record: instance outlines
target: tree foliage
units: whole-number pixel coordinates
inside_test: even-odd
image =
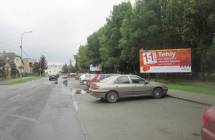
[[[44,74],[45,71],[48,67],[46,58],[43,54],[40,58],[39,63],[39,69],[41,74]]]
[[[32,69],[34,74],[39,74],[40,72],[40,67],[38,62],[34,62],[33,65]]]
[[[68,65],[66,64],[64,64],[62,68],[62,73],[68,73],[69,71]]]
[[[213,60],[215,56],[215,0],[142,0],[138,0],[133,7],[129,2],[124,2],[118,5],[114,6],[110,16],[107,19],[105,25],[88,37],[86,45],[80,47],[77,57],[78,68],[85,71],[91,63],[95,65],[100,64],[103,66],[103,71],[110,72],[133,73],[139,72],[139,48],[150,49],[187,48],[192,48],[192,69],[194,73],[210,73],[215,72],[215,64]]]

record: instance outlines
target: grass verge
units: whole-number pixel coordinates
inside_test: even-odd
[[[28,76],[30,77],[25,77],[17,79],[14,79],[9,82],[9,84],[18,84],[23,83],[34,80],[40,79],[42,77],[36,76]]]
[[[196,93],[206,94],[215,95],[215,83],[211,83],[199,82],[165,82],[166,84],[169,88],[169,89],[173,89],[185,91]]]

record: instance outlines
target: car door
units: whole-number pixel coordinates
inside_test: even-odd
[[[136,75],[132,76],[129,76],[130,80],[131,78],[131,82],[133,86],[132,92],[133,90],[133,95],[139,96],[141,95],[145,95],[150,93],[150,88],[148,84],[146,84],[145,80],[138,76],[134,76]]]
[[[120,76],[114,81],[115,89],[119,94],[120,97],[124,97],[129,96],[132,94],[132,86],[130,81],[128,77],[129,76]]]

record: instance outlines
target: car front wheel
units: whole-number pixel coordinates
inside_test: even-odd
[[[161,98],[163,95],[163,90],[160,88],[155,88],[153,91],[153,97],[157,99]]]
[[[108,92],[107,96],[106,94],[106,98],[107,102],[112,103],[113,103],[117,102],[118,98],[118,94],[116,92],[112,91],[110,92]]]

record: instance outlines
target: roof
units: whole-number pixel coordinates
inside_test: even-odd
[[[7,57],[8,58],[11,60],[15,59],[16,55],[15,53],[11,52],[2,52],[4,53],[0,53],[0,60],[5,61]]]

